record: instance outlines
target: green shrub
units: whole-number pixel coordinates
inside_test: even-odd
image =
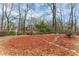
[[[11,31],[7,34],[12,35],[16,35],[16,32],[15,31]]]
[[[46,32],[49,33],[53,32],[52,31],[52,29],[50,28],[46,28]]]
[[[52,31],[50,27],[46,24],[43,22],[38,23],[40,24],[36,24],[36,26],[35,26],[37,31],[40,33],[51,33]]]

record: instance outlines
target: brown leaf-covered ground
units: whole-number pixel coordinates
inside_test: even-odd
[[[56,56],[78,56],[79,54],[79,36],[74,36],[71,38],[64,37],[66,36],[62,34],[45,34],[43,35],[26,35],[12,36],[4,37],[0,38],[0,55],[22,55],[27,56],[25,55],[31,56],[29,55],[36,56],[50,56],[50,55],[54,56],[58,55]]]

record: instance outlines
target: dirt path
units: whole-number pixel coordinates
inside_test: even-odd
[[[0,55],[7,55],[7,53],[6,48],[1,45],[11,38],[16,37],[14,36],[3,36],[5,37],[0,37]]]
[[[43,40],[46,42],[51,45],[53,45],[57,47],[62,49],[63,50],[64,49],[65,50],[73,53],[77,56],[79,56],[79,53],[75,50],[70,49],[63,46],[61,46],[57,44],[56,44],[53,42],[48,42],[47,40]],[[56,39],[57,41],[58,36]]]

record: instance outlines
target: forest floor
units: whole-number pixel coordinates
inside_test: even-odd
[[[20,55],[27,56],[25,55],[32,56],[79,56],[79,36],[77,35],[72,36],[74,37],[68,38],[63,34],[45,34],[43,35],[25,35],[11,36],[0,37],[0,55],[13,55],[11,56],[15,55],[15,56]]]

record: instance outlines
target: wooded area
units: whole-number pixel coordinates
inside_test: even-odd
[[[38,15],[38,13],[33,14],[35,13],[33,12],[36,12],[37,9],[33,9],[33,5],[35,8],[35,5],[33,4],[28,3],[24,4],[20,3],[16,4],[11,3],[13,4],[9,4],[5,3],[6,4],[0,4],[1,7],[0,12],[1,12],[0,15],[0,32],[1,32],[5,33],[6,31],[6,34],[14,35],[21,34],[34,34],[49,33],[67,33],[71,32],[77,34],[78,34],[79,30],[78,17],[78,11],[75,11],[79,8],[78,7],[79,4],[74,4],[76,3],[72,4],[73,3],[67,4],[60,4],[52,3],[42,4],[38,4],[40,5],[39,9],[42,9],[40,8],[44,9],[46,6],[48,11],[49,10],[51,12],[41,12],[43,13],[42,15]],[[65,19],[65,15],[66,16],[63,12],[64,9],[70,10],[68,11],[65,10],[65,13],[69,12],[67,16],[69,17]],[[50,15],[51,15],[51,17],[47,17]],[[66,6],[63,6],[64,5]],[[64,8],[65,7],[67,8]]]

